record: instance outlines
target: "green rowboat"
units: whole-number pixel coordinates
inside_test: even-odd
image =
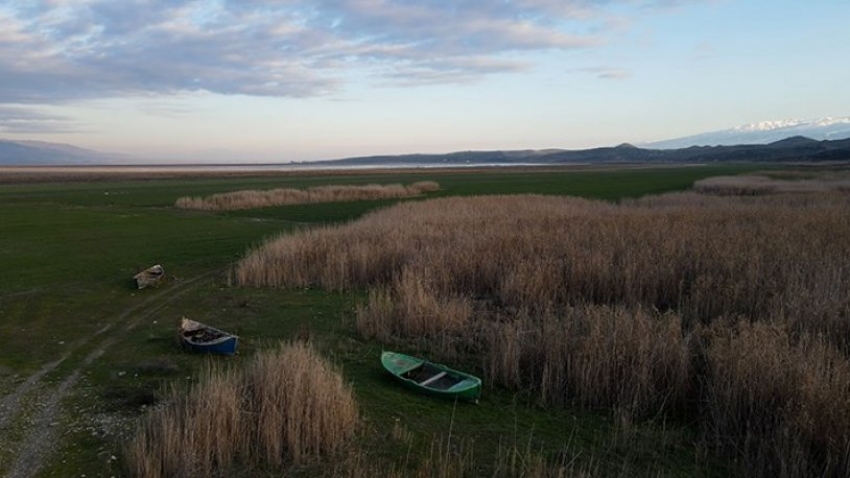
[[[456,398],[466,400],[477,401],[481,393],[481,379],[470,374],[454,370],[444,365],[430,362],[426,360],[399,353],[384,351],[381,356],[381,360],[383,367],[404,384],[410,388],[430,395],[453,399]]]

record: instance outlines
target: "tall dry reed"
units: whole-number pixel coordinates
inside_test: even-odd
[[[767,476],[779,470],[787,476],[804,476],[813,469],[829,474],[850,472],[846,435],[834,428],[850,410],[837,379],[850,353],[850,198],[844,192],[726,197],[685,192],[626,201],[616,205],[573,198],[526,196],[451,198],[401,204],[375,212],[353,223],[280,237],[248,253],[234,271],[241,285],[287,287],[319,286],[339,290],[370,287],[369,300],[358,308],[357,327],[362,334],[390,343],[424,349],[434,358],[457,360],[484,375],[486,383],[528,392],[545,404],[577,403],[615,408],[631,416],[651,416],[669,411],[701,417],[712,448],[742,451],[754,475]],[[749,342],[724,347],[723,336],[701,333],[716,322],[734,331],[738,322],[775,324],[785,332],[790,345],[768,342],[777,361],[807,364],[808,383],[797,373],[794,385],[771,389],[779,381],[754,357],[739,361],[769,391],[765,396],[786,405],[741,406],[735,397],[753,395],[757,387],[728,369]],[[761,409],[777,410],[781,418],[773,424],[759,414]],[[829,371],[814,372],[814,363],[830,362]],[[760,456],[785,460],[776,467]]]
[[[129,446],[127,455],[130,471],[134,476],[149,477],[217,476],[221,470],[227,470],[236,458],[246,455],[250,447],[245,431],[248,426],[243,413],[243,394],[241,377],[233,371],[211,367],[203,371],[198,385],[187,395],[174,390],[170,393],[170,405],[157,411],[145,421],[141,429]]]
[[[820,193],[832,191],[850,191],[850,177],[845,173],[830,172],[828,176],[823,174],[811,177],[785,179],[773,176],[755,174],[749,175],[712,177],[697,181],[694,185],[695,190],[706,193],[728,195],[758,195],[794,193]]]
[[[211,211],[224,211],[267,207],[298,204],[368,200],[411,197],[438,190],[440,185],[432,181],[422,181],[406,186],[398,184],[386,185],[375,184],[362,186],[344,185],[320,186],[305,189],[283,188],[268,190],[248,190],[217,194],[206,197],[181,197],[176,200],[175,208]]]
[[[351,436],[358,422],[357,406],[352,391],[339,374],[306,343],[281,344],[279,349],[260,353],[246,369],[222,369],[212,366],[202,374],[198,383],[187,392],[175,390],[171,393],[167,405],[152,414],[129,445],[127,455],[129,470],[134,476],[150,477],[228,476],[235,465],[249,470],[254,467],[280,466],[285,463],[301,463],[316,456],[336,453]]]
[[[535,390],[541,403],[563,405],[576,403],[594,407],[603,406],[621,409],[633,416],[649,416],[682,407],[692,391],[689,341],[682,329],[681,319],[673,313],[660,314],[638,309],[603,306],[579,306],[545,313],[538,317],[522,313],[513,321],[495,320],[481,334],[487,354],[486,374],[492,382],[518,390]]]
[[[799,330],[831,334],[845,351],[850,350],[850,323],[842,318],[850,315],[850,296],[844,293],[850,281],[850,201],[846,195],[818,195],[741,199],[679,194],[614,205],[571,198],[520,196],[453,198],[402,204],[370,214],[355,223],[283,236],[248,253],[234,271],[237,283],[252,286],[293,287],[316,286],[337,290],[403,283],[402,276],[414,277],[438,297],[459,297],[509,310],[527,308],[535,312],[552,306],[588,303],[645,307],[677,311],[687,323],[725,315],[741,315],[756,318],[784,316],[795,322]]]
[[[741,322],[731,327],[714,325],[709,332],[710,338],[706,354],[709,370],[705,394],[709,420],[705,428],[712,446],[741,453],[752,476],[789,477],[807,476],[844,477],[850,473],[850,361],[820,336],[806,335],[795,339],[783,325]]]

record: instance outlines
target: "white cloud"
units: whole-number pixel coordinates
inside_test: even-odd
[[[632,72],[626,68],[606,66],[599,66],[597,67],[579,68],[568,70],[573,72],[586,73],[595,75],[598,79],[619,80],[626,79],[632,76]]]
[[[0,105],[0,132],[12,134],[27,133],[52,133],[76,131],[77,129],[69,118],[52,114],[44,113],[27,106],[19,105]]]
[[[90,0],[85,2],[55,1],[43,2],[12,1],[0,10],[0,103],[34,103],[38,104],[139,94],[171,94],[188,91],[290,97],[317,96],[337,91],[345,85],[341,79],[354,71],[372,76],[376,83],[412,84],[473,81],[484,75],[519,71],[530,66],[511,59],[519,52],[589,48],[599,45],[612,15],[605,10],[612,4],[631,4],[632,0],[519,0],[500,2],[465,0],[368,0],[194,1]]]

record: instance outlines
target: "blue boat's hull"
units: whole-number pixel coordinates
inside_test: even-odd
[[[236,353],[238,342],[238,337],[234,336],[230,336],[223,340],[216,341],[213,343],[197,343],[185,338],[183,340],[183,347],[187,350],[194,352],[219,354],[226,355],[232,355]]]
[[[184,317],[181,322],[179,330],[180,338],[182,347],[186,350],[194,352],[227,355],[232,355],[236,353],[238,342],[238,336],[234,335]]]

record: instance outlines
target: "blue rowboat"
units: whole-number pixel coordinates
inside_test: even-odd
[[[231,355],[235,354],[238,343],[238,336],[228,333],[202,323],[183,317],[181,323],[179,330],[182,348],[195,352],[220,354],[225,355]]]

